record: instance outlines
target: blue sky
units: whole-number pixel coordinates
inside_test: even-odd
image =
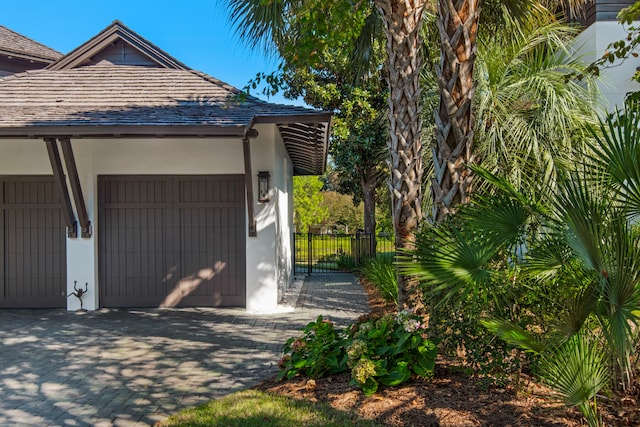
[[[276,70],[276,60],[267,58],[259,51],[252,51],[242,44],[234,33],[228,20],[221,0],[102,0],[31,0],[14,2],[4,1],[0,9],[0,24],[63,53],[67,53],[99,32],[117,19],[139,34],[191,68],[202,71],[239,88],[243,88],[259,71],[269,72]],[[270,102],[291,103],[279,96],[270,98]],[[253,94],[263,98],[261,94]]]

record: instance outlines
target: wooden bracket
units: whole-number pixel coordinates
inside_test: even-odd
[[[257,229],[254,211],[253,198],[253,189],[252,176],[251,161],[250,146],[248,136],[243,139],[243,149],[245,172],[245,181],[246,191],[247,207],[249,227],[248,232],[248,237],[257,237]]]
[[[83,195],[81,186],[79,180],[76,163],[71,143],[68,138],[63,138],[58,141],[60,141],[62,152],[68,175],[77,214],[81,229],[81,237],[86,238],[90,238],[92,234],[90,220],[89,222],[86,206]]]
[[[63,168],[59,152],[57,143],[55,138],[44,138],[50,160],[54,177],[54,180],[60,196],[64,218],[67,229],[67,234],[69,238],[78,238],[77,227],[77,223],[73,211],[67,186]]]

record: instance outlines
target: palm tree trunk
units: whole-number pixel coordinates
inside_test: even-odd
[[[391,176],[390,187],[392,202],[392,213],[395,236],[396,251],[414,248],[415,230],[422,215],[421,210],[422,149],[420,133],[421,129],[420,80],[421,62],[419,53],[420,39],[420,30],[426,0],[376,0],[375,4],[380,11],[387,40],[389,100],[389,113],[390,135],[389,144]],[[409,306],[419,311],[422,306],[420,295],[414,291],[417,286],[417,282],[406,277],[399,277],[399,306]]]
[[[480,11],[479,0],[439,0],[437,23],[441,40],[441,55],[440,64],[436,69],[440,91],[439,107],[435,114],[436,129],[435,134],[435,145],[432,149],[435,172],[431,187],[434,204],[433,218],[437,222],[441,222],[447,215],[455,210],[456,205],[468,203],[472,189],[473,177],[467,166],[475,161],[472,152],[474,135],[473,126],[472,101],[476,86],[473,77],[477,46],[476,40]]]

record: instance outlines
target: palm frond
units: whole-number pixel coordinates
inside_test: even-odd
[[[544,341],[539,336],[535,335],[530,332],[523,329],[518,326],[506,321],[498,319],[482,319],[481,322],[487,329],[505,341],[518,347],[526,351],[536,354],[541,354],[545,351],[547,347]]]
[[[224,3],[230,18],[231,23],[240,39],[252,48],[260,48],[267,54],[277,54],[278,41],[284,38],[288,27],[286,19],[288,6],[292,2],[283,0],[264,1],[260,0],[230,0]]]
[[[366,73],[374,72],[380,63],[374,61],[377,43],[383,36],[383,28],[381,18],[376,8],[372,8],[370,13],[366,18],[362,29],[355,40],[355,46],[351,58],[352,67],[354,71],[354,83],[366,77]]]
[[[593,159],[600,174],[606,176],[616,192],[616,201],[627,208],[630,215],[636,217],[640,215],[640,109],[636,106],[630,106],[622,111],[618,111],[600,123],[600,133],[595,135],[597,142],[593,150],[594,152]]]
[[[475,100],[476,118],[476,151],[484,167],[493,172],[506,177],[517,186],[536,180],[541,170],[551,179],[555,179],[558,173],[572,163],[576,151],[585,147],[590,137],[589,127],[597,123],[593,107],[596,102],[596,87],[589,81],[578,83],[565,81],[564,76],[569,72],[582,72],[584,67],[578,58],[568,51],[569,42],[576,33],[576,28],[558,22],[549,12],[531,14],[528,21],[510,23],[509,37],[499,38],[484,43],[479,50],[476,75],[478,84]]]
[[[530,248],[527,261],[525,268],[528,275],[539,278],[548,280],[552,280],[557,277],[564,271],[572,266],[571,262],[574,256],[573,252],[567,246],[562,236],[554,235],[553,231],[548,231],[544,238],[534,243]]]
[[[597,410],[591,401],[601,389],[607,385],[609,379],[607,370],[606,357],[603,347],[583,333],[575,335],[549,355],[545,357],[541,371],[549,386],[567,406],[576,406],[582,411],[590,425],[600,425]]]
[[[587,182],[580,179],[580,175],[574,174],[569,178],[563,181],[555,208],[566,225],[566,238],[569,245],[587,267],[597,272],[601,272],[604,264],[603,241],[607,233],[606,226],[611,210],[611,201],[604,197],[601,189],[595,188]]]
[[[472,300],[474,309],[479,311],[483,304],[481,290],[490,284],[494,272],[490,265],[491,260],[496,256],[497,247],[495,242],[489,236],[464,232],[454,227],[441,226],[432,228],[421,233],[416,251],[406,254],[401,254],[397,263],[400,274],[412,275],[424,285],[426,297],[431,298],[435,307],[453,301]]]
[[[631,360],[638,342],[638,327],[640,323],[640,240],[624,217],[620,215],[609,227],[610,240],[607,242],[605,256],[606,262],[602,279],[602,296],[603,312],[600,317],[607,340],[617,363],[620,374],[620,379],[624,389],[630,385],[632,372]]]

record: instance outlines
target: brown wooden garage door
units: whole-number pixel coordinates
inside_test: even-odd
[[[244,175],[218,176],[102,176],[98,177],[99,205],[100,284],[101,306],[106,307],[215,306],[245,306],[245,291],[246,273]]]
[[[0,308],[29,308],[66,307],[66,231],[58,196],[52,177],[34,176],[36,177],[0,177],[0,240],[3,244],[0,248]]]

